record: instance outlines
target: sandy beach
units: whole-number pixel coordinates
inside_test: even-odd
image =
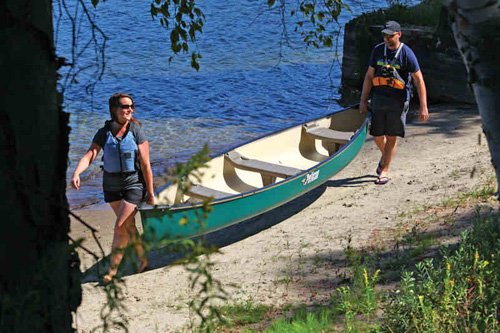
[[[233,302],[250,300],[255,303],[271,304],[277,306],[294,303],[312,303],[326,301],[339,282],[339,271],[343,268],[344,252],[348,236],[352,238],[352,245],[356,247],[379,246],[394,235],[390,231],[401,227],[402,215],[423,207],[439,203],[448,198],[475,188],[493,174],[487,144],[481,129],[479,114],[473,106],[436,105],[430,107],[431,118],[426,124],[413,119],[408,125],[406,137],[399,141],[398,151],[390,171],[391,182],[382,186],[373,184],[379,155],[372,138],[368,139],[360,153],[350,165],[322,186],[284,206],[261,216],[217,232],[208,236],[209,242],[220,247],[221,254],[212,255],[215,262],[213,274],[223,284]],[[189,285],[189,275],[183,267],[174,265],[172,256],[163,252],[156,252],[151,255],[149,271],[139,274],[130,274],[125,277],[124,303],[130,332],[177,332],[186,328],[191,318],[188,305],[192,295]],[[83,300],[74,320],[78,332],[87,332],[100,324],[100,311],[107,298],[102,287],[97,287],[95,259],[85,251],[80,250],[81,270],[86,273],[83,285]],[[97,230],[97,237],[106,255],[110,252],[114,220],[113,212],[105,205],[97,205],[73,212]],[[71,237],[75,239],[84,238],[83,246],[99,254],[99,248],[88,229],[72,217]]]

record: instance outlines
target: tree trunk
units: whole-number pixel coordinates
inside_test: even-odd
[[[70,248],[68,244],[69,221],[65,193],[65,184],[68,148],[68,115],[62,111],[56,88],[57,78],[57,61],[54,48],[52,18],[52,0],[9,0],[0,2],[0,72],[2,76],[0,87],[0,220],[0,332],[67,332],[72,330],[71,311],[76,309],[80,301],[81,291],[78,279],[72,279]]]
[[[496,173],[498,187],[500,190],[500,112],[498,108],[500,104],[500,65],[498,61],[498,49],[500,45],[500,1],[482,0],[445,0],[444,2],[451,16],[453,33],[459,49],[462,55],[468,71],[470,83],[472,87],[481,117],[484,131]]]

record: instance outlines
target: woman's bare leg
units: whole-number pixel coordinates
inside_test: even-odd
[[[148,261],[145,255],[145,251],[137,228],[135,224],[135,216],[130,223],[126,222],[127,232],[128,230],[129,244],[133,245],[136,251],[138,257],[140,261],[140,265],[138,269],[138,273],[144,271],[147,267]]]
[[[136,205],[123,200],[109,203],[115,213],[116,217],[112,247],[110,266],[107,274],[103,278],[104,282],[109,282],[116,274],[123,257],[123,249],[129,244],[129,233],[127,229],[127,225],[134,222],[134,217],[136,213]]]

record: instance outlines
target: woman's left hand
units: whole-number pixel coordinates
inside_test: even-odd
[[[147,194],[146,201],[148,204],[153,205],[155,204],[155,197],[153,192],[148,192]]]

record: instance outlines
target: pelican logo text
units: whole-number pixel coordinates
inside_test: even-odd
[[[307,174],[305,178],[302,181],[302,183],[305,187],[305,185],[309,184],[318,179],[320,170],[317,170]]]

